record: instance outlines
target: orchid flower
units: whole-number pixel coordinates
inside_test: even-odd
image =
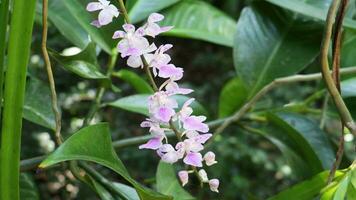
[[[92,2],[87,5],[86,9],[90,12],[98,11],[100,10],[98,17],[98,20],[94,20],[91,24],[99,28],[100,27],[108,24],[112,22],[114,17],[118,17],[119,16],[119,12],[117,8],[114,5],[110,4],[110,1],[104,0],[99,0],[99,2]]]

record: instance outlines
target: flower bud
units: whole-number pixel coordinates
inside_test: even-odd
[[[199,176],[203,183],[204,182],[208,182],[209,181],[208,178],[206,171],[204,169],[200,169],[202,170],[199,170],[198,175],[199,173]]]
[[[180,180],[182,184],[182,186],[185,186],[188,182],[189,176],[187,171],[183,170],[181,171],[179,171],[178,174]]]
[[[219,180],[217,179],[212,179],[208,181],[210,182],[209,183],[210,189],[211,191],[216,192],[218,193],[219,191],[218,190],[219,184]]]
[[[207,166],[210,166],[217,163],[217,161],[215,161],[215,154],[212,152],[211,151],[207,152],[204,156],[204,160],[205,160]]]

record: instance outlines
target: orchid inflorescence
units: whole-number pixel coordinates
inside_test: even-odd
[[[159,77],[167,80],[149,97],[148,102],[149,117],[141,123],[141,127],[148,128],[153,137],[146,143],[139,146],[140,149],[150,149],[155,150],[162,161],[171,164],[183,158],[183,162],[191,168],[191,170],[182,170],[178,174],[183,186],[187,184],[190,173],[197,172],[199,179],[202,183],[208,183],[212,191],[218,192],[219,179],[208,179],[208,175],[204,169],[196,170],[203,167],[203,161],[208,166],[215,164],[215,154],[209,150],[203,157],[200,152],[204,149],[204,145],[211,136],[208,125],[204,123],[206,116],[193,116],[193,110],[190,106],[195,99],[192,98],[186,101],[180,109],[173,95],[185,95],[190,94],[194,90],[186,88],[181,88],[177,83],[178,80],[182,79],[184,70],[170,63],[171,57],[166,53],[173,45],[167,44],[157,47],[154,43],[150,44],[147,38],[148,36],[153,38],[162,33],[171,30],[172,26],[160,27],[157,23],[164,19],[163,15],[156,13],[151,13],[148,18],[147,23],[136,29],[134,25],[126,23],[122,26],[123,30],[116,31],[113,35],[112,39],[122,39],[118,42],[117,49],[122,58],[128,57],[127,61],[127,65],[134,68],[142,68],[147,67],[151,69],[154,77]],[[98,20],[94,20],[91,24],[99,28],[110,23],[119,16],[119,12],[117,8],[107,0],[99,0],[99,2],[92,2],[87,5],[87,11],[91,12],[95,11],[99,11]],[[175,132],[179,141],[175,146],[169,144],[165,132]]]

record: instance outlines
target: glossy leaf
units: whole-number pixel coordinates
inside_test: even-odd
[[[151,13],[160,11],[161,10],[174,4],[180,1],[181,0],[132,0],[128,1],[130,9],[129,12],[129,16],[132,23],[136,23],[147,18]]]
[[[311,171],[316,172],[322,171],[324,169],[330,169],[332,165],[334,158],[334,153],[332,147],[325,134],[314,122],[300,115],[289,113],[279,113],[277,114],[272,114],[268,115],[269,120],[278,127],[285,132],[285,137],[279,138],[281,140],[286,144],[296,151],[311,167]]]
[[[356,97],[356,78],[350,78],[352,79],[348,79],[341,82],[341,89],[342,97],[346,98],[349,97]]]
[[[123,69],[119,71],[112,74],[112,75],[121,79],[130,84],[138,93],[143,94],[149,94],[153,93],[153,89],[152,88],[145,80],[135,73],[131,71],[124,69]]]
[[[163,12],[165,18],[161,24],[167,26],[175,26],[172,30],[166,33],[166,35],[180,37],[197,39],[207,41],[218,44],[233,47],[233,37],[235,30],[235,21],[228,16],[224,13],[211,5],[203,1],[197,0],[183,0]]]
[[[49,0],[48,11],[48,17],[49,21],[55,25],[60,33],[67,39],[76,46],[80,48],[85,48],[89,43],[89,39],[87,31],[83,28],[77,20],[72,20],[75,18],[72,14],[67,8],[63,2],[63,0],[51,0],[50,2]],[[42,4],[41,0],[36,3],[38,4],[37,11],[41,11]]]
[[[47,84],[33,77],[31,77],[28,81],[25,95],[25,99],[23,113],[23,117],[27,120],[53,130],[55,129],[55,123],[54,114],[52,110],[51,103],[50,90]]]
[[[49,18],[53,23],[67,39],[75,44],[82,46],[84,42],[86,44],[88,36],[87,35],[89,34],[92,40],[101,48],[109,54],[112,54],[112,49],[115,49],[116,42],[112,39],[112,35],[114,31],[121,27],[122,21],[121,17],[120,20],[116,19],[115,22],[107,26],[105,26],[99,29],[90,24],[97,17],[98,13],[92,14],[86,11],[86,5],[92,0],[83,0],[79,1],[75,0],[52,0],[49,9]],[[84,35],[84,31],[88,34],[82,39],[79,38]]]
[[[325,171],[316,175],[310,179],[306,180],[291,187],[285,190],[270,198],[268,199],[271,200],[283,200],[287,199],[292,200],[310,200],[315,198],[325,186],[328,178],[329,171]],[[336,177],[338,177],[342,176],[342,173],[338,172],[337,174],[336,172]]]
[[[117,156],[112,146],[108,124],[104,123],[100,123],[95,125],[89,126],[80,130],[69,138],[58,148],[51,154],[40,164],[39,168],[44,168],[62,162],[72,160],[81,160],[94,162],[102,165],[114,171],[120,175],[126,180],[134,186],[139,195],[141,199],[148,200],[167,200],[171,198],[160,194],[142,186],[133,179],[131,178],[126,169],[121,161]]]
[[[282,7],[301,14],[321,20],[325,21],[328,9],[327,10],[327,5],[328,5],[330,1],[329,2],[313,0],[312,1],[294,0],[266,0],[269,2]],[[356,29],[356,21],[351,19],[352,18],[345,18],[344,22],[344,26],[350,28]],[[325,5],[322,7],[323,3]]]
[[[290,13],[267,4],[263,2],[258,2],[252,6],[247,7],[243,10],[237,24],[237,31],[235,35],[234,46],[234,60],[235,68],[240,78],[246,85],[250,95],[251,96],[255,94],[265,85],[277,78],[294,74],[301,70],[314,60],[319,53],[321,40],[322,26],[305,19],[300,19],[300,16]]]
[[[157,186],[157,190],[163,194],[173,196],[174,200],[194,200],[195,198],[185,191],[178,180],[176,174],[172,165],[162,162],[160,162],[158,166],[156,176]]]
[[[96,60],[95,45],[94,43],[90,43],[84,50],[79,53],[75,55],[67,56],[61,55],[54,51],[50,51],[50,55],[66,69],[74,73],[83,78],[92,79],[98,79],[105,80],[109,79],[99,71],[99,67]]]
[[[150,95],[146,95],[142,94],[140,95],[134,95],[121,98],[115,101],[108,104],[110,106],[111,106],[133,112],[145,115],[148,115],[148,99]],[[207,113],[205,109],[204,109],[202,105],[195,101],[191,104],[192,109],[193,108],[195,116],[196,115],[206,115]],[[189,98],[185,96],[179,95],[174,96],[174,97],[177,101],[180,108],[184,103],[184,102],[188,100]]]
[[[129,186],[119,183],[113,183],[113,187],[114,187],[116,191],[120,192],[121,195],[125,197],[126,200],[138,200],[140,199],[135,189]]]
[[[337,188],[333,197],[333,200],[344,200],[345,198],[349,183],[350,183],[350,177],[351,179],[349,172],[341,181],[338,185],[338,188]]]
[[[219,101],[219,117],[226,117],[232,114],[238,110],[243,104],[246,100],[247,96],[246,97],[247,92],[242,81],[238,78],[234,78],[229,81],[223,88],[220,94]]]
[[[32,178],[29,174],[25,174],[23,172],[20,176],[20,199],[27,200],[40,200],[38,190]]]
[[[353,55],[356,55],[356,51],[355,47],[356,43],[356,30],[353,30],[347,29],[344,31],[343,42],[341,52],[341,66],[343,67],[356,66],[356,57]]]

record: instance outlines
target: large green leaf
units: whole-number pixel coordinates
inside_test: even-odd
[[[67,56],[61,55],[54,51],[50,50],[50,55],[66,69],[74,73],[83,78],[104,80],[108,81],[108,78],[99,71],[99,67],[96,58],[95,45],[94,43],[90,43],[86,48],[79,53],[75,55]]]
[[[167,26],[175,26],[172,30],[166,33],[166,35],[179,37],[199,39],[226,46],[233,47],[233,37],[235,30],[235,21],[221,11],[207,3],[203,1],[197,0],[183,0],[163,12],[166,17],[161,24]]]
[[[314,0],[310,1],[300,0],[266,0],[269,2],[279,6],[290,10],[301,14],[321,20],[325,21],[328,9],[328,6],[330,2],[329,0]],[[356,21],[351,19],[352,18],[345,18],[344,23],[343,23],[345,27],[356,29]]]
[[[150,95],[142,94],[138,95],[134,95],[121,98],[115,101],[108,104],[109,105],[118,108],[126,110],[132,112],[139,113],[144,115],[148,115],[148,99]],[[207,115],[206,111],[202,105],[195,101],[191,104],[191,106],[194,110],[194,114],[199,115]],[[189,99],[189,98],[185,96],[179,95],[175,95],[174,97],[177,102],[178,102],[180,108],[183,104],[185,104],[183,103]]]
[[[85,48],[89,42],[89,39],[87,31],[81,26],[77,20],[72,20],[75,18],[74,17],[64,4],[63,1],[57,0],[51,0],[50,2],[49,0],[48,10],[49,14],[48,15],[50,22],[54,24],[57,28],[60,33],[67,39],[76,46],[80,47],[81,48]],[[41,11],[42,3],[42,1],[37,1],[38,7],[37,6],[37,11]]]
[[[124,69],[121,70],[112,74],[112,75],[117,77],[129,83],[138,93],[143,94],[149,94],[153,93],[153,90],[151,86],[142,78],[135,73],[131,71]]]
[[[341,66],[343,67],[356,66],[356,57],[353,55],[356,55],[356,47],[355,49],[356,43],[356,30],[354,30],[346,29],[344,32],[343,42],[341,52]]]
[[[113,187],[114,187],[116,191],[121,192],[119,193],[127,199],[125,200],[138,200],[140,199],[135,189],[129,186],[119,183],[113,183]]]
[[[284,199],[293,200],[311,200],[315,198],[325,186],[326,184],[329,173],[329,171],[325,171],[316,175],[310,179],[306,180],[287,189],[268,199],[271,200],[286,200]],[[341,172],[337,172],[335,177],[339,177],[343,175]]]
[[[304,68],[315,59],[319,52],[321,39],[322,26],[299,16],[275,7],[264,2],[258,2],[250,7],[245,8],[242,12],[237,25],[237,30],[234,42],[234,60],[235,68],[240,78],[244,81],[251,96],[258,92],[262,87],[277,78],[294,74],[298,72]]]
[[[351,97],[356,97],[356,78],[351,78],[353,79],[348,79],[341,82],[341,87],[342,95],[344,98]]]
[[[219,101],[219,117],[225,117],[230,115],[237,111],[243,104],[246,100],[247,96],[246,97],[247,92],[240,78],[234,78],[229,81],[223,88],[220,94]]]
[[[96,17],[97,19],[98,12],[91,14],[86,11],[86,5],[92,0],[83,0],[79,1],[75,0],[51,0],[49,7],[49,18],[51,21],[68,40],[81,47],[87,44],[88,40],[88,35],[90,35],[91,39],[97,44],[105,51],[110,54],[112,54],[112,51],[115,47],[115,42],[112,38],[112,35],[115,30],[120,28],[123,21],[122,17],[114,19],[114,22],[109,25],[100,28],[97,28],[90,24]],[[86,31],[87,35],[84,35]]]
[[[188,192],[184,190],[179,182],[176,177],[176,174],[172,165],[162,162],[160,162],[158,166],[156,176],[157,186],[157,190],[163,194],[173,196],[174,200],[194,200],[195,198],[188,193]]]
[[[31,176],[28,174],[21,173],[20,178],[20,199],[23,200],[40,200],[38,190]]]
[[[102,165],[114,171],[122,176],[126,180],[133,185],[142,200],[167,200],[172,198],[160,194],[142,186],[133,179],[132,179],[121,161],[117,156],[112,146],[108,124],[105,123],[98,124],[86,127],[80,130],[74,134],[69,138],[57,149],[51,154],[41,163],[39,167],[42,168],[48,167],[61,162],[72,160],[81,160],[94,162]]]
[[[181,0],[130,0],[129,2],[128,0],[130,10],[129,11],[129,16],[132,23],[136,23],[148,17],[151,13],[160,11],[161,10],[176,3]]]
[[[290,147],[295,151],[310,165],[311,169],[314,173],[322,171],[324,169],[330,169],[332,165],[334,158],[334,153],[332,147],[325,134],[318,126],[317,124],[301,115],[289,113],[278,113],[276,114],[269,114],[268,117],[271,122],[285,132],[285,135],[279,138],[282,141]]]
[[[31,76],[28,80],[25,96],[25,99],[23,113],[23,117],[27,120],[53,130],[55,129],[55,123],[54,114],[51,107],[51,103],[50,90],[47,84]]]

